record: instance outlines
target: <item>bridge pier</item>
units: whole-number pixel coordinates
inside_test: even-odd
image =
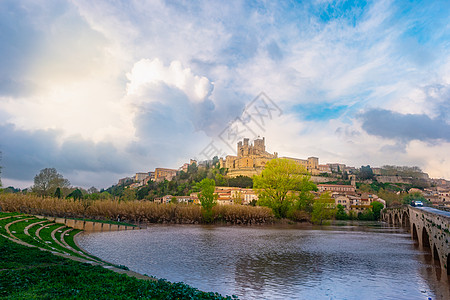
[[[450,275],[450,217],[413,207],[404,205],[406,206],[385,209],[382,213],[382,220],[394,226],[401,226],[409,229],[412,239],[417,240],[421,249],[431,252],[432,258],[442,269],[448,275]]]

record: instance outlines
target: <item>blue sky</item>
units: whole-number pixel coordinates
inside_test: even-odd
[[[191,158],[203,159],[204,149],[212,142],[226,154],[233,154],[220,136],[230,123],[244,116],[252,100],[263,91],[283,113],[268,118],[262,127],[252,124],[252,134],[265,136],[268,150],[286,156],[302,158],[317,156],[321,163],[341,162],[351,166],[417,165],[434,177],[450,179],[450,19],[449,1],[226,1],[11,1],[5,0],[0,2],[0,142],[3,185],[28,187],[41,168],[54,167],[76,186],[106,188],[120,178],[159,167],[177,168]]]

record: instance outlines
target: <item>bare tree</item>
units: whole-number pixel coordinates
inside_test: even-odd
[[[45,168],[40,171],[34,178],[34,184],[32,188],[32,191],[41,196],[53,196],[58,187],[62,189],[63,188],[70,187],[70,182],[66,179],[60,174],[59,174],[55,168]]]

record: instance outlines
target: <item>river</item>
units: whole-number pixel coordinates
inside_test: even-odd
[[[128,266],[131,270],[176,282],[182,281],[201,290],[218,292],[224,295],[236,295],[243,299],[450,299],[449,280],[446,274],[433,262],[429,253],[421,248],[410,238],[410,234],[402,228],[389,227],[380,223],[346,224],[319,227],[305,226],[264,226],[258,227],[179,225],[155,225],[143,230],[110,232],[83,233],[77,238],[78,244],[89,252],[109,262]]]

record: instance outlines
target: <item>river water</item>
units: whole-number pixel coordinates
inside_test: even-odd
[[[404,229],[386,226],[380,223],[369,223],[352,225],[348,224],[322,227],[269,226],[257,227],[182,225],[155,225],[143,230],[111,232],[84,233],[78,237],[78,244],[89,252],[112,263],[128,266],[131,270],[176,282],[182,281],[201,290],[218,292],[224,295],[236,295],[243,299],[450,299],[449,280],[445,272],[433,262],[428,251],[419,248]]]

